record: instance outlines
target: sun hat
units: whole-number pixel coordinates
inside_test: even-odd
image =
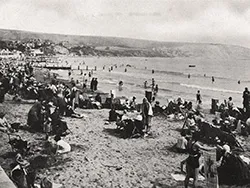
[[[142,121],[143,119],[142,115],[137,115],[135,118],[135,120]]]
[[[223,148],[225,151],[225,153],[230,153],[231,149],[230,150],[230,145],[229,147],[226,143],[224,146],[223,144]]]

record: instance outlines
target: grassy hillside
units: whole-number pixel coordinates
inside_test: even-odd
[[[26,31],[12,30],[0,29],[0,41],[14,40],[21,41],[26,41],[30,39],[34,39],[49,40],[56,44],[63,42],[67,44],[61,47],[57,45],[54,46],[55,53],[63,51],[67,54],[73,52],[73,53],[77,52],[78,55],[83,55],[116,56],[135,56],[158,57],[199,57],[219,59],[226,59],[230,58],[239,59],[250,59],[250,49],[238,46],[218,44],[191,43],[169,42],[164,42],[144,40],[124,38],[111,37],[89,36],[66,35],[58,34],[53,34],[30,32]],[[86,46],[90,46],[95,48],[86,48]]]

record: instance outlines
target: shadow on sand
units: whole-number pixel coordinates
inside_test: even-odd
[[[103,132],[108,134],[112,136],[114,136],[118,138],[124,138],[123,133],[121,130],[114,128],[104,128]]]

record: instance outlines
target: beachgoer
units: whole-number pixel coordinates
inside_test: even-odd
[[[181,138],[180,136],[177,140],[176,148],[178,152],[183,153],[187,152],[187,148],[188,142],[185,136],[187,135],[183,132],[181,132]]]
[[[129,106],[131,110],[135,110],[136,108],[136,97],[134,95],[131,101],[130,100],[130,105]]]
[[[230,112],[231,110],[232,112],[234,105],[232,98],[233,97],[229,97],[227,104],[227,106]]]
[[[155,81],[153,77],[152,80],[152,86],[151,84],[152,88],[152,92],[153,91],[155,86]]]
[[[122,89],[123,83],[123,81],[119,81],[119,87],[118,87],[120,92],[121,90],[122,92],[123,87]]]
[[[216,82],[215,81],[215,79],[213,75],[212,77],[212,83]]]
[[[145,81],[144,83],[144,87],[146,90],[147,86],[147,81]]]
[[[189,79],[191,77],[189,73],[188,76]]]
[[[43,123],[44,121],[42,115],[42,108],[44,108],[44,107],[41,102],[36,102],[31,108],[29,111],[28,116],[27,124],[29,125],[31,129],[40,132],[38,131],[42,131],[43,127]]]
[[[98,93],[95,97],[95,101],[100,102],[98,103],[102,103],[102,99],[100,95],[100,93]]]
[[[66,143],[68,142],[63,141],[59,135],[56,135],[54,139],[56,141],[57,145],[57,151],[56,153],[62,154],[68,152],[72,151],[71,150],[71,148],[70,144]]]
[[[183,164],[186,163],[186,177],[184,181],[184,184],[185,188],[187,188],[189,183],[189,179],[192,178],[193,178],[193,186],[196,188],[197,186],[198,177],[200,164],[199,161],[199,159],[201,155],[201,150],[205,150],[207,151],[215,149],[214,147],[212,148],[205,147],[199,144],[198,141],[199,136],[197,132],[196,132],[194,133],[193,133],[192,137],[188,143],[187,147],[187,151],[189,155],[185,160],[181,162],[181,169],[183,172]]]
[[[83,77],[83,81],[84,83],[87,78],[85,77],[87,77],[86,73],[84,73]]]
[[[244,92],[243,93],[243,107],[246,113],[247,112],[249,111],[249,103],[250,93],[247,87],[246,87]]]
[[[242,83],[240,82],[242,81],[238,80],[238,84]]]
[[[127,72],[127,69],[125,67],[125,72]]]
[[[88,73],[89,78],[89,82],[90,81],[92,74],[91,76],[91,72]]]
[[[94,83],[94,88],[93,88],[95,92],[97,90],[98,82],[97,78],[95,78]]]
[[[90,83],[90,87],[91,91],[94,91],[94,79],[93,77]]]
[[[152,70],[152,74],[154,74],[154,70]]]
[[[156,84],[154,90],[154,94],[155,96],[158,92],[158,88],[159,90],[158,85],[159,84]]]
[[[151,104],[148,102],[147,98],[145,98],[143,99],[142,108],[142,113],[143,121],[145,128],[146,135],[150,130],[151,126],[151,119],[153,115],[153,112]]]
[[[109,111],[109,121],[117,121],[118,114],[117,113],[114,108],[110,108],[112,109]]]
[[[200,90],[198,90],[196,96],[196,101],[198,104],[202,102],[201,97]]]

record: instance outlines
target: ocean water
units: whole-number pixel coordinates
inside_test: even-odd
[[[195,102],[197,90],[200,90],[204,106],[210,106],[212,98],[219,99],[220,103],[231,96],[234,102],[237,106],[242,107],[242,94],[245,87],[250,87],[250,76],[249,72],[250,68],[250,60],[221,60],[213,59],[191,58],[155,58],[133,57],[82,57],[78,58],[72,57],[62,57],[63,61],[67,60],[74,70],[71,76],[83,82],[83,78],[78,69],[77,71],[79,65],[81,70],[82,68],[84,73],[88,73],[92,69],[96,66],[97,68],[93,76],[98,78],[99,83],[98,88],[103,91],[108,93],[112,90],[114,90],[117,96],[125,96],[131,98],[135,95],[140,103],[145,94],[144,81],[147,81],[149,86],[153,77],[160,88],[156,98],[162,104],[167,104],[169,100],[177,99],[179,97]],[[68,71],[58,71],[59,75],[68,80]],[[123,81],[124,85],[122,91],[117,90],[119,81]],[[109,72],[108,69],[113,65],[113,71]],[[212,75],[216,79],[212,83]],[[85,71],[87,65],[89,69],[89,71]],[[189,65],[195,65],[195,67],[189,67]],[[152,74],[152,70],[154,70],[154,74]],[[191,78],[187,78],[189,74]],[[106,68],[103,70],[103,65]],[[127,72],[124,71],[126,67]]]

